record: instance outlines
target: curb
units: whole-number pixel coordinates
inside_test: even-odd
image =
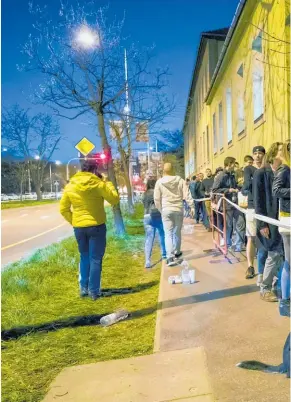
[[[162,285],[164,276],[164,272],[166,264],[166,260],[162,260],[162,265],[160,277],[160,283],[158,301],[157,305],[156,324],[155,329],[154,344],[153,353],[155,353],[160,352],[160,348],[161,330],[162,307],[163,298],[162,287]]]

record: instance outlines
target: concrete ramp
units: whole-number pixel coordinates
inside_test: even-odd
[[[214,401],[208,378],[205,354],[203,348],[197,348],[158,353],[151,355],[119,360],[108,361],[95,364],[76,366],[65,369],[57,376],[43,402],[95,402],[99,401],[106,402],[170,402],[175,401],[184,402],[210,402]]]

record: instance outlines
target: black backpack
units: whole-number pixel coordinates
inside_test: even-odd
[[[149,208],[149,213],[152,218],[154,218],[161,217],[161,213],[160,212],[156,207],[154,201],[155,200],[152,200]]]

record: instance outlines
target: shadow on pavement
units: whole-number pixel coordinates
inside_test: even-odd
[[[249,293],[258,292],[258,288],[256,284],[246,285],[233,288],[223,289],[206,293],[195,295],[188,296],[176,299],[163,301],[162,303],[162,308],[168,308],[180,306],[189,304],[205,302],[230,297],[236,296]]]

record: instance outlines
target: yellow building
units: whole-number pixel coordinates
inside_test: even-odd
[[[223,29],[202,34],[188,99],[183,131],[185,143],[185,177],[204,170],[209,167],[213,170],[222,165],[226,156],[234,156],[242,165],[244,156],[252,153],[252,148],[256,145],[263,145],[266,149],[275,141],[284,141],[290,137],[290,4],[286,0],[241,0],[229,30]]]

